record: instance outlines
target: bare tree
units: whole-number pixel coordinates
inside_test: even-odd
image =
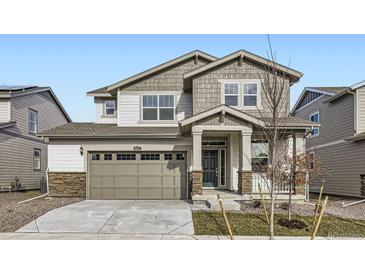
[[[267,150],[269,162],[266,169],[260,172],[269,191],[270,203],[270,222],[269,227],[271,240],[274,236],[274,226],[275,206],[276,190],[280,183],[280,169],[286,158],[288,151],[288,136],[290,133],[285,125],[288,112],[289,104],[287,94],[289,87],[288,77],[283,71],[278,69],[278,64],[272,49],[269,37],[268,36],[269,46],[269,54],[267,63],[263,67],[263,72],[258,74],[261,84],[261,89],[262,99],[265,103],[265,108],[261,110],[257,110],[259,114],[259,119],[265,124],[261,127],[257,127],[256,131],[260,138],[267,143]]]

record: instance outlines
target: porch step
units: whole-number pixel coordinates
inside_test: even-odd
[[[224,208],[227,211],[240,211],[241,209],[241,204],[239,203],[234,200],[229,199],[226,199],[222,200]],[[207,207],[211,209],[212,210],[220,210],[220,206],[218,200],[216,199],[207,199],[206,202]]]

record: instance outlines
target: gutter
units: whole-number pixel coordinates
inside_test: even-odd
[[[34,197],[29,199],[18,202],[18,204],[21,204],[31,201],[44,197],[46,197],[49,193],[49,187],[48,174],[49,168],[47,168],[46,173],[46,179],[47,191],[46,193],[39,196]]]

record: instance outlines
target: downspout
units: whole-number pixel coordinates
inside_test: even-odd
[[[46,181],[47,191],[46,193],[39,196],[34,197],[29,199],[18,202],[18,204],[26,203],[27,202],[38,199],[44,197],[46,197],[49,193],[48,175],[48,172],[49,168],[47,168],[46,173]]]

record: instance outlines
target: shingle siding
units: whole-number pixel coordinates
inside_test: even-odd
[[[8,99],[1,99],[0,97],[0,122],[6,122],[10,121],[10,100]]]
[[[266,73],[261,67],[246,60],[245,59],[241,67],[238,64],[238,60],[234,60],[211,70],[198,75],[193,78],[193,115],[207,110],[218,105],[222,104],[221,99],[221,84],[218,80],[224,80],[231,79],[236,80],[255,79],[259,79]],[[288,114],[289,112],[290,91],[288,78],[285,81],[285,91],[283,95],[283,114]],[[265,96],[261,96],[263,109],[267,108],[267,101],[265,100]],[[252,110],[245,110],[245,112],[258,115],[258,111]]]
[[[183,74],[208,63],[209,62],[202,59],[201,58],[196,66],[194,63],[193,57],[164,71],[160,72],[131,84],[128,86],[121,89],[123,91],[183,91]]]
[[[362,87],[356,91],[357,93],[357,113],[358,111],[357,120],[358,118],[357,125],[357,133],[360,133],[365,132],[365,87]]]

